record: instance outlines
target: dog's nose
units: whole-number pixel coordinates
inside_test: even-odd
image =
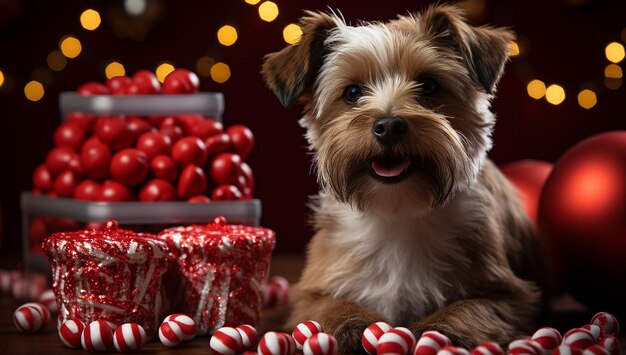
[[[400,141],[401,139],[408,130],[408,126],[405,120],[397,116],[388,116],[377,119],[374,123],[373,128],[373,132],[377,139],[382,143],[388,145],[392,145]]]

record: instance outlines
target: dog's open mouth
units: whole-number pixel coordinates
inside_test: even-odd
[[[394,183],[400,181],[409,175],[409,170],[412,160],[407,158],[383,157],[376,157],[371,160],[371,169],[374,176],[376,178],[380,181],[386,183]]]

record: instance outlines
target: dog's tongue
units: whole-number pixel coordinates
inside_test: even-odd
[[[399,162],[395,162],[391,164],[387,164],[383,162],[377,160],[373,160],[371,164],[372,168],[376,174],[380,176],[389,178],[398,176],[404,172],[410,165],[411,161],[409,159]]]

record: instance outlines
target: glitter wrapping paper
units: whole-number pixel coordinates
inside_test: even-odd
[[[119,228],[116,221],[108,221],[103,231],[86,231],[54,233],[43,242],[43,248],[52,267],[53,287],[59,308],[58,325],[70,318],[77,318],[87,323],[97,319],[102,319],[110,321],[117,325],[133,321],[143,326],[149,336],[155,335],[160,313],[160,295],[162,274],[166,271],[169,258],[166,244],[149,234],[139,234]]]
[[[171,302],[171,310],[188,314],[197,323],[199,335],[206,335],[223,326],[237,326],[243,324],[257,325],[259,321],[262,298],[261,285],[266,282],[271,256],[275,243],[275,233],[268,229],[226,224],[225,219],[218,217],[213,223],[205,226],[195,225],[168,229],[160,233],[158,237],[166,242],[174,259],[164,279],[164,289],[169,291],[168,298]]]

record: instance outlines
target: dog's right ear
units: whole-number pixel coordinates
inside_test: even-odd
[[[305,93],[311,89],[327,52],[324,43],[331,29],[337,26],[337,22],[335,18],[326,13],[307,11],[305,16],[299,20],[302,31],[302,37],[298,43],[288,46],[280,51],[266,55],[262,67],[262,73],[266,83],[279,99],[283,106],[289,107]]]

